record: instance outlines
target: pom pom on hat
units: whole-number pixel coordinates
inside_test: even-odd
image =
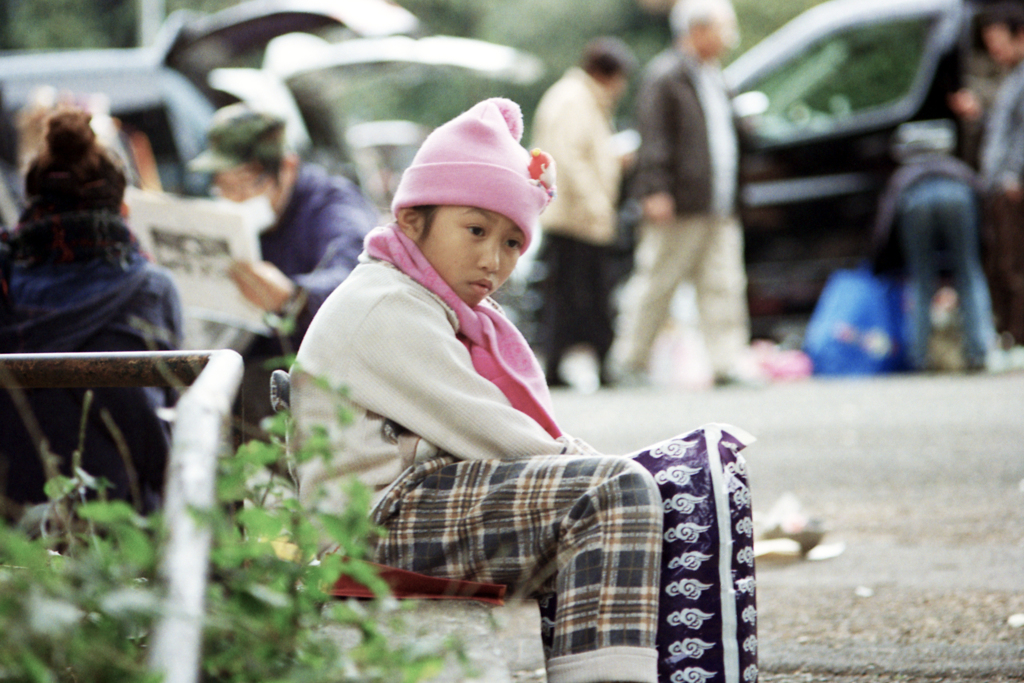
[[[513,101],[503,98],[493,98],[487,102],[491,102],[498,108],[506,122],[510,132],[516,142],[520,142],[524,131],[523,117],[520,106]]]
[[[451,205],[472,206],[497,212],[507,217],[522,229],[526,238],[524,249],[530,245],[538,218],[554,194],[554,159],[539,150],[529,152],[519,144],[524,130],[522,113],[518,104],[505,98],[492,98],[483,101],[433,131],[424,142],[403,175],[392,202],[392,209],[395,214],[402,208],[427,205]]]

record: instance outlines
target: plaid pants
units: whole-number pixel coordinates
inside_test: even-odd
[[[559,597],[548,667],[550,683],[611,680],[653,683],[656,679],[655,643],[658,612],[658,582],[662,540],[662,502],[652,475],[631,460],[615,456],[541,456],[514,461],[462,461],[445,455],[416,466],[392,488],[375,510],[375,520],[389,531],[377,546],[375,561],[431,575],[505,584],[523,598],[555,593]]]

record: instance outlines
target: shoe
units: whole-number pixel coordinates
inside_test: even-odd
[[[631,369],[618,372],[608,378],[611,386],[618,388],[648,388],[654,385],[649,374],[646,370]]]
[[[806,556],[811,550],[819,545],[823,539],[826,532],[823,522],[818,519],[809,519],[799,529],[783,529],[780,525],[765,530],[761,536],[764,540],[783,539],[788,539],[797,543],[800,548],[801,555]]]
[[[764,388],[768,383],[763,377],[732,372],[726,373],[719,373],[714,376],[714,386],[721,388],[727,387],[750,388],[754,389],[759,388]]]

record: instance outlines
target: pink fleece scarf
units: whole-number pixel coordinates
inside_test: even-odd
[[[474,367],[479,374],[496,385],[515,408],[530,416],[555,439],[562,435],[552,415],[553,409],[549,391],[542,371],[531,349],[518,329],[499,311],[483,304],[470,308],[438,274],[423,255],[418,246],[395,225],[391,225],[372,230],[366,237],[365,248],[370,256],[390,263],[417,282],[444,300],[455,312],[459,322],[459,337],[470,353]]]

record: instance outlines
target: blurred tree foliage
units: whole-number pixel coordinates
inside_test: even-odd
[[[589,0],[585,4],[564,0],[397,0],[400,4],[419,16],[428,32],[477,38],[515,46],[539,54],[557,74],[573,62],[588,39],[601,34],[617,34],[632,45],[643,62],[667,44],[668,31],[664,15],[645,10],[634,0]],[[1,0],[0,5],[0,49],[127,47],[136,42],[140,0],[95,0],[85,3],[74,0]],[[743,36],[741,50],[752,45],[797,14],[824,0],[734,0]],[[164,0],[167,14],[183,8],[199,12],[213,12],[237,4],[239,0]]]
[[[129,0],[96,0],[85,4],[77,0],[0,0],[0,47],[7,49],[56,48],[72,47],[95,48],[132,45],[135,39],[135,13],[130,8],[135,4]]]
[[[526,112],[531,112],[545,89],[576,61],[588,39],[601,35],[618,35],[633,47],[642,64],[668,45],[670,37],[665,14],[645,9],[635,0],[587,0],[586,4],[568,0],[397,0],[421,19],[425,32],[476,38],[517,47],[540,56],[549,68],[540,82],[525,88],[509,88],[507,94],[518,99]],[[0,49],[124,47],[135,45],[141,0],[96,0],[84,3],[73,0],[0,0]],[[742,42],[739,51],[746,49],[807,8],[824,0],[734,0],[740,23]],[[210,13],[237,4],[237,0],[164,0],[167,13],[182,9]],[[452,96],[437,97],[438,111],[430,112],[435,107],[423,99],[415,108],[418,119],[427,123],[444,121],[450,115],[443,105],[452,103]],[[631,111],[631,94],[623,99],[622,112]],[[464,92],[473,88],[453,82],[452,90]]]
[[[447,120],[480,98],[501,95],[510,97],[522,104],[528,128],[532,113],[543,92],[577,59],[588,40],[599,35],[617,35],[630,44],[643,64],[671,43],[666,13],[645,8],[659,3],[640,0],[509,0],[395,0],[420,18],[424,33],[469,37],[517,47],[541,57],[547,69],[540,81],[526,86],[492,82],[455,70],[438,70],[419,77],[412,69],[394,83],[358,83],[358,77],[338,97],[360,106],[350,113],[355,118],[407,118],[431,126]],[[89,3],[72,0],[0,0],[0,48],[22,48],[127,47],[136,42],[138,17],[143,0],[95,0]],[[798,14],[824,0],[734,0],[743,38],[737,54],[748,48]],[[237,0],[164,0],[167,14],[183,9],[199,12],[213,12],[237,4]],[[621,125],[628,127],[636,80],[620,105]]]
[[[141,0],[92,0],[86,3],[79,0],[0,0],[0,49],[47,49],[128,47],[136,45]],[[238,0],[165,0],[165,9],[169,13],[182,8],[202,12],[213,12],[238,3]]]
[[[617,35],[633,48],[642,65],[670,44],[671,38],[666,15],[646,9],[634,0],[589,0],[586,4],[554,0],[398,0],[401,4],[421,19],[427,32],[476,38],[513,46],[541,56],[548,69],[539,83],[527,88],[506,87],[507,94],[520,102],[528,119],[544,91],[569,67],[575,64],[585,45],[591,38],[602,35]],[[733,0],[739,21],[742,41],[736,55],[755,44],[798,14],[824,0]],[[636,83],[634,78],[633,88],[620,105],[621,125],[628,125]],[[416,120],[439,123],[450,117],[439,112],[437,117],[421,116]],[[438,97],[439,105],[452,98]]]
[[[496,83],[480,84],[480,79],[448,71],[433,74],[408,91],[397,91],[379,99],[377,110],[385,108],[389,115],[380,118],[406,117],[431,125],[443,122],[477,99],[495,95],[510,96],[521,104],[528,120],[544,90],[577,60],[587,40],[600,35],[618,35],[632,46],[642,64],[670,44],[666,14],[645,8],[636,0],[587,0],[586,4],[570,0],[396,0],[420,18],[425,32],[475,38],[513,46],[537,54],[548,67],[540,82],[522,87]],[[8,49],[44,48],[125,47],[135,44],[141,0],[96,0],[82,3],[75,0],[0,0],[0,47]],[[736,54],[751,46],[796,15],[823,0],[734,0],[743,40]],[[237,0],[164,0],[167,14],[182,9],[210,13],[237,4]],[[621,104],[622,124],[628,126],[633,92],[628,93]]]

